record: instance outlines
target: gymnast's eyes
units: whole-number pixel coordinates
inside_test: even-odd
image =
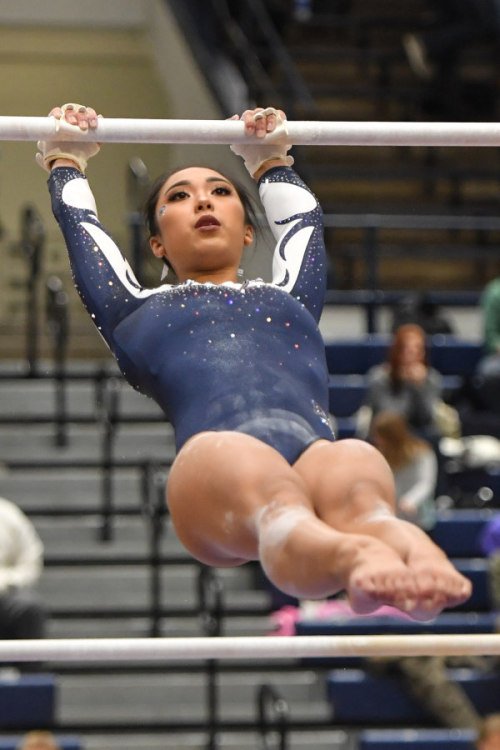
[[[217,195],[231,195],[233,191],[229,188],[224,186],[219,186],[212,192]]]
[[[184,199],[184,198],[188,197],[188,195],[185,190],[180,190],[173,193],[168,196],[168,202],[172,202],[178,200]]]
[[[180,189],[182,190],[176,190],[168,195],[167,202],[173,202],[183,200],[190,197],[190,195],[187,191]],[[216,187],[210,192],[214,195],[221,196],[232,195],[233,192],[230,186],[220,185]]]

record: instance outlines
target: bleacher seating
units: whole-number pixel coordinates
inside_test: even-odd
[[[329,383],[329,403],[330,411],[337,418],[351,417],[361,406],[364,400],[366,391],[366,382],[362,375],[345,375],[343,376],[330,376]]]
[[[479,360],[483,352],[482,343],[474,341],[469,341],[443,335],[436,335],[432,337],[430,348],[430,363],[434,367],[444,376],[449,375],[466,377],[473,375]]]
[[[409,750],[474,750],[475,746],[474,742],[475,734],[474,730],[456,729],[372,729],[361,731],[359,739],[359,750],[399,750],[403,746]]]
[[[366,374],[370,368],[384,361],[392,338],[385,334],[370,334],[362,339],[340,339],[326,343],[326,354],[328,370],[331,375]]]
[[[328,369],[331,375],[348,374],[366,374],[371,367],[381,363],[385,360],[392,338],[391,334],[370,334],[361,339],[340,339],[326,343],[326,353]],[[428,349],[431,365],[444,375],[449,375],[466,377],[472,375],[482,352],[482,346],[480,342],[464,340],[451,335],[438,334],[431,337],[428,342]]]
[[[355,433],[355,414],[363,403],[366,391],[366,374],[370,368],[385,361],[392,338],[390,334],[369,334],[361,339],[338,339],[326,342],[326,355],[329,374],[329,407],[336,420],[337,426],[337,434],[339,438],[352,437]],[[429,361],[443,376],[443,395],[450,396],[457,391],[473,373],[482,352],[482,348],[479,342],[463,340],[452,335],[433,335],[428,342]]]
[[[430,532],[431,537],[445,552],[450,557],[477,557],[482,555],[479,539],[482,528],[492,517],[494,512],[489,509],[450,509],[440,511],[434,527]]]
[[[331,670],[328,679],[328,694],[331,702],[333,715],[337,723],[374,725],[433,724],[433,718],[405,689],[401,679],[394,676],[374,676],[360,669]],[[484,673],[470,669],[451,669],[448,675],[462,687],[481,715],[484,715],[498,711],[498,697],[500,693],[500,674]]]
[[[489,586],[488,573],[488,561],[483,558],[467,558],[463,559],[455,559],[454,562],[456,568],[467,578],[471,581],[473,589],[470,598],[456,609],[457,611],[463,609],[482,612],[490,610],[492,605]]]
[[[29,674],[0,676],[0,728],[22,729],[51,727],[54,721],[57,689],[56,680],[52,674],[44,673]]]
[[[82,745],[80,739],[72,736],[54,735],[55,739],[61,750],[82,750]],[[5,737],[0,737],[0,750],[17,750],[22,736],[7,736]]]
[[[304,621],[297,623],[296,628],[297,635],[326,635],[330,636],[345,635],[375,635],[383,633],[388,635],[397,634],[409,635],[430,633],[439,634],[472,634],[491,633],[495,632],[498,614],[494,612],[461,612],[455,611],[442,613],[434,620],[428,623],[419,622],[408,619],[377,616],[360,617],[350,620],[340,619],[333,621],[324,620]]]

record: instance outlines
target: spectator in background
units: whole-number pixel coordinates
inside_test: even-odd
[[[402,40],[411,68],[416,75],[425,79],[433,78],[439,68],[455,67],[462,51],[477,41],[493,39],[498,36],[500,28],[500,4],[495,0],[437,0],[431,4],[436,11],[435,22],[420,34],[408,34]]]
[[[484,349],[484,355],[477,368],[477,391],[482,407],[500,413],[500,276],[489,282],[485,288],[481,300],[481,307],[483,315]]]
[[[46,612],[39,598],[33,589],[40,577],[43,565],[43,545],[31,522],[15,504],[4,498],[0,498],[0,639],[35,639],[45,637]]]
[[[435,525],[435,494],[438,476],[438,464],[435,452],[430,444],[412,434],[403,415],[392,412],[381,412],[373,419],[371,436],[374,444],[385,457],[394,475],[396,487],[396,512],[399,517],[416,524],[427,531]]]
[[[31,731],[24,736],[18,746],[17,750],[60,750],[60,746],[51,732],[47,731]]]
[[[358,435],[365,438],[369,436],[372,419],[381,412],[388,411],[395,412],[404,416],[410,428],[425,438],[437,437],[439,432],[436,417],[437,410],[442,401],[442,379],[440,374],[427,364],[426,341],[425,331],[419,326],[408,323],[397,329],[385,363],[372,367],[367,374],[367,393],[358,420]]]
[[[401,326],[407,324],[414,324],[419,326],[424,330],[427,335],[444,334],[453,334],[453,328],[450,322],[447,318],[441,311],[438,304],[432,300],[426,292],[419,291],[417,292],[412,292],[405,296],[399,304],[395,306],[393,313],[392,333],[393,333]]]
[[[476,77],[470,86],[459,76],[458,70],[463,54],[472,46],[480,43],[489,44],[500,37],[500,4],[498,0],[435,0],[430,4],[433,12],[433,23],[419,33],[411,33],[403,36],[403,45],[411,68],[415,75],[429,84],[429,104],[433,109],[435,115],[441,114],[448,119],[466,119],[473,115],[475,120],[482,116],[490,117],[494,116],[494,88],[490,91],[490,84],[485,90]],[[493,69],[493,88],[496,81],[495,63]]]

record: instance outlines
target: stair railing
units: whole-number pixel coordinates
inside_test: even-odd
[[[150,585],[150,637],[159,637],[161,633],[161,619],[162,615],[161,596],[161,573],[162,569],[161,554],[161,542],[166,529],[165,519],[167,514],[167,509],[165,496],[166,476],[166,470],[154,462],[146,462],[142,468],[141,479],[142,513],[148,523],[149,539]]]
[[[100,402],[98,406],[98,420],[102,428],[101,449],[101,517],[100,540],[104,542],[111,541],[113,536],[113,460],[115,436],[118,423],[120,388],[120,380],[117,376],[105,379],[101,392]]]
[[[258,727],[260,736],[262,750],[287,750],[288,746],[288,738],[289,708],[287,702],[279,694],[276,688],[268,684],[262,684],[258,689],[256,697],[257,706]]]
[[[198,580],[198,592],[202,626],[205,636],[212,637],[219,637],[222,633],[222,622],[224,610],[223,593],[223,585],[216,570],[206,566],[201,566]],[[218,676],[218,661],[210,658],[206,663],[207,689],[207,750],[215,750],[218,746],[218,737],[219,697],[217,680]]]
[[[44,226],[37,210],[33,205],[29,204],[22,209],[21,216],[21,246],[28,265],[26,308],[26,358],[29,377],[36,377],[38,370],[39,342],[38,281],[41,269],[43,249],[46,235]]]
[[[55,393],[54,398],[54,406],[55,444],[59,447],[67,446],[69,441],[67,428],[68,424],[65,369],[67,353],[69,326],[69,314],[68,297],[63,288],[62,282],[59,277],[52,275],[46,280],[46,318],[48,330],[53,344],[54,376]]]

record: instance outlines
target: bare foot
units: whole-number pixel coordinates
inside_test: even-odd
[[[356,553],[348,578],[346,589],[351,606],[357,614],[366,614],[374,611],[382,605],[388,605],[396,607],[416,620],[427,621],[434,619],[444,608],[455,606],[467,600],[471,593],[471,583],[459,573],[439,549],[426,549],[425,553],[414,554],[404,563],[393,549],[376,540],[368,540],[356,545]]]
[[[350,569],[345,587],[352,609],[359,614],[366,614],[374,611],[383,605],[389,605],[411,615],[413,611],[419,605],[419,590],[414,572],[404,563],[395,551],[383,543],[367,537],[351,535],[351,541],[355,540],[355,553]]]
[[[472,590],[471,582],[459,573],[440,550],[430,553],[427,549],[426,554],[411,555],[407,562],[409,569],[414,573],[418,592],[418,606],[412,616],[418,619],[433,619],[442,609],[456,606],[464,602],[470,597]]]

